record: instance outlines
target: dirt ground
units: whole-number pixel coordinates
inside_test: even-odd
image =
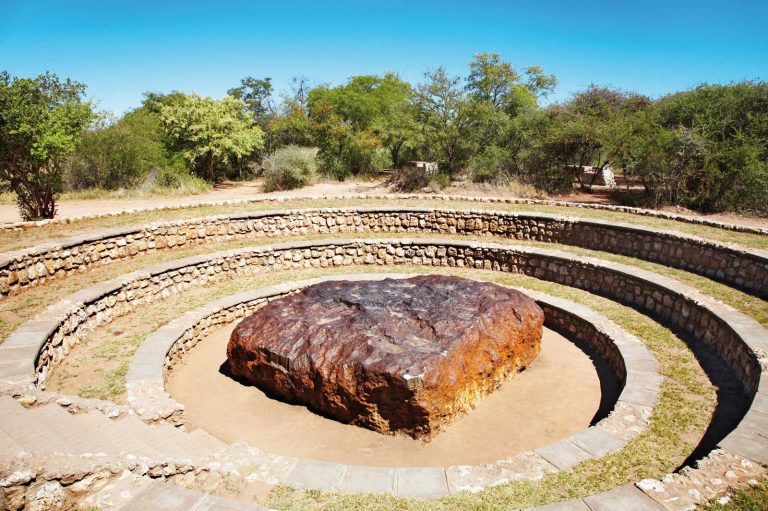
[[[263,186],[261,180],[254,181],[228,182],[217,184],[211,192],[184,197],[164,197],[140,199],[96,199],[59,201],[58,206],[57,218],[69,218],[78,216],[100,214],[130,209],[143,209],[164,206],[178,206],[237,199],[253,199],[267,197],[315,197],[327,195],[391,193],[382,180],[365,181],[321,182],[301,189],[268,193],[263,192]],[[440,193],[454,195],[497,197],[502,196],[517,197],[521,195],[514,189],[462,182],[452,184]],[[678,207],[668,207],[661,210],[689,216],[701,216],[712,220],[763,228],[768,228],[768,219],[727,213],[706,215]],[[552,199],[575,202],[613,204],[606,187],[595,187],[594,192],[588,193],[575,191],[570,195],[549,197]],[[15,204],[0,204],[0,224],[21,221]],[[544,198],[539,196],[532,198]]]
[[[211,334],[193,349],[171,373],[167,386],[170,394],[184,405],[188,430],[199,426],[226,442],[244,441],[267,452],[351,464],[381,466],[435,466],[488,463],[562,439],[587,427],[598,409],[601,396],[600,380],[590,358],[573,344],[555,332],[545,329],[540,354],[530,367],[509,380],[479,403],[478,407],[439,434],[428,444],[403,436],[389,436],[321,417],[300,406],[292,405],[268,398],[255,387],[244,385],[219,372],[226,359],[226,345],[234,324]]]
[[[97,199],[62,201],[58,202],[57,218],[69,218],[77,216],[101,214],[128,209],[142,209],[166,206],[182,206],[217,201],[251,199],[273,196],[293,197],[300,196],[313,197],[326,195],[364,193],[383,193],[384,189],[378,187],[381,183],[376,181],[366,182],[347,181],[327,183],[323,182],[295,190],[267,193],[263,192],[262,180],[239,182],[227,182],[216,185],[212,191],[206,193],[184,197],[162,197],[142,199]],[[21,221],[16,204],[0,204],[0,223],[7,223]]]

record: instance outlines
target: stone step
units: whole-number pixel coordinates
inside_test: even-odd
[[[79,421],[72,415],[55,404],[50,404],[27,411],[38,423],[45,424],[56,432],[65,442],[65,451],[69,454],[78,455],[87,453],[96,454],[102,453],[107,454],[115,454],[115,447],[101,435],[97,429],[91,428]]]
[[[190,432],[189,436],[194,439],[199,443],[205,446],[212,451],[221,450],[226,449],[229,445],[210,434],[206,431],[202,429],[198,428]]]
[[[143,491],[144,487],[152,482],[149,478],[138,476],[126,471],[117,478],[87,497],[80,501],[78,509],[97,509],[100,511],[117,511],[121,510],[130,511],[131,508],[126,506],[133,498]]]
[[[190,436],[188,433],[168,424],[161,424],[154,427],[161,430],[166,435],[186,454],[186,457],[197,458],[205,458],[211,456],[211,449],[210,449]]]
[[[153,459],[158,459],[163,457],[161,453],[149,446],[142,438],[143,423],[134,423],[130,421],[110,419],[103,414],[97,411],[92,411],[85,414],[79,415],[78,419],[92,428],[96,429],[113,444],[118,455],[133,455]]]
[[[20,445],[10,436],[4,431],[0,429],[0,459],[9,459],[14,458],[20,454],[26,452],[22,446]]]
[[[164,483],[153,480],[143,486],[135,495],[135,496],[118,509],[121,511],[138,510],[169,511],[194,511],[201,505],[205,498],[204,494],[183,488],[170,483]]]
[[[165,427],[159,426],[150,426],[144,423],[135,416],[129,416],[119,421],[122,425],[132,430],[132,438],[140,438],[163,458],[182,460],[189,459],[195,457],[179,443],[179,438],[176,434],[183,435],[183,433],[170,426]]]
[[[118,511],[141,510],[166,511],[268,511],[263,507],[257,504],[245,503],[206,494],[177,486],[171,483],[152,480],[148,483],[143,485],[140,491],[131,499],[118,508],[99,508],[105,510]]]
[[[3,395],[0,399],[0,416],[2,420],[0,424],[0,430],[4,431],[12,440],[28,452],[37,455],[45,455],[58,452],[67,452],[66,442],[47,424],[38,422],[30,411],[25,409],[11,397]]]

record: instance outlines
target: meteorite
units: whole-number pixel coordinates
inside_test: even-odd
[[[326,281],[270,302],[245,319],[233,331],[226,351],[231,374],[286,402],[300,404],[324,416],[384,433],[403,433],[426,441],[476,404],[512,374],[527,367],[539,353],[544,316],[540,307],[524,293],[495,284],[448,276],[430,275],[401,279],[357,281]]]

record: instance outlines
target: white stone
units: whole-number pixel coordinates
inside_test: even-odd
[[[657,493],[661,493],[665,492],[665,488],[662,482],[655,479],[643,479],[636,484],[640,489],[648,491],[653,491]]]

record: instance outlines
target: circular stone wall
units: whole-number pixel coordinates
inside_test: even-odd
[[[519,273],[588,291],[629,306],[678,332],[696,352],[700,342],[712,348],[711,356],[724,360],[752,404],[749,409],[734,411],[731,434],[718,433],[708,446],[719,446],[697,464],[657,480],[648,480],[612,489],[616,482],[601,486],[602,493],[588,496],[582,488],[570,488],[580,499],[564,506],[595,509],[682,509],[720,494],[744,478],[763,476],[761,464],[768,463],[768,452],[764,434],[767,411],[765,363],[768,347],[764,328],[757,322],[690,287],[657,274],[624,265],[549,250],[487,244],[460,243],[453,240],[340,240],[298,243],[213,254],[163,264],[79,291],[54,305],[43,316],[26,322],[0,348],[0,376],[5,394],[12,395],[34,410],[18,411],[18,417],[40,417],[31,428],[40,430],[38,450],[43,448],[47,434],[54,438],[61,433],[50,429],[66,422],[41,418],[51,410],[36,407],[56,400],[77,419],[87,410],[99,410],[109,417],[127,414],[126,408],[103,402],[88,402],[69,396],[59,400],[55,395],[27,386],[31,382],[44,383],[51,368],[68,355],[82,336],[111,320],[193,286],[222,282],[261,272],[356,265],[382,265],[399,264],[472,268]],[[132,234],[120,233],[106,241],[101,233],[66,248],[51,246],[34,262],[25,255],[6,254],[0,259],[15,266],[0,293],[13,292],[12,286],[24,287],[45,281],[49,275],[60,276],[89,270],[90,264],[134,256],[141,244],[128,248]],[[759,295],[765,286],[741,271],[765,271],[759,267],[766,258],[760,252],[716,244],[702,266],[679,264],[686,259],[686,248],[662,233],[644,228],[638,246],[626,254],[653,260],[654,252],[663,253],[669,263]],[[442,471],[403,468],[382,473],[390,483],[389,491],[405,497],[437,497],[449,491],[475,488],[480,479],[498,484],[516,479],[523,462],[517,457],[514,462],[494,464],[484,475],[496,474],[485,479],[461,468]],[[293,487],[306,488],[308,473],[323,477],[317,488],[368,491],[353,482],[365,480],[373,472],[311,463],[283,463],[284,480]],[[211,467],[198,458],[187,464],[168,463],[175,458],[170,455],[149,465],[154,477],[173,477],[179,467]],[[601,444],[585,436],[537,453],[554,464],[556,455],[567,454],[575,444],[584,450]],[[185,338],[160,353],[170,367],[192,338]],[[633,388],[632,400],[647,398],[637,386],[638,376],[627,368],[625,391]],[[375,212],[371,215],[382,220],[386,229],[421,231],[421,225],[406,226]],[[258,453],[250,450],[248,456],[231,454],[217,460],[243,467]],[[167,247],[185,239],[172,232],[173,226],[163,226],[162,238]],[[80,459],[80,475],[100,470],[97,460]],[[183,420],[183,414],[145,416],[138,407],[143,420]],[[114,470],[136,470],[136,463],[109,459]],[[621,422],[605,422],[589,431],[609,430],[621,433]],[[234,224],[228,224],[217,236],[239,236]],[[102,251],[93,259],[78,250],[86,245]],[[684,245],[695,250],[710,246],[685,237]],[[5,478],[2,483],[24,487],[35,482]],[[711,265],[721,254],[731,262],[718,268]],[[495,503],[496,491],[482,495]],[[280,464],[275,459],[264,457],[264,463]],[[321,233],[333,232],[327,221]],[[484,234],[483,222],[481,232],[471,229],[469,235]],[[57,468],[56,481],[66,472]],[[192,322],[182,335],[194,329]],[[751,313],[749,308],[738,305],[739,309]]]

